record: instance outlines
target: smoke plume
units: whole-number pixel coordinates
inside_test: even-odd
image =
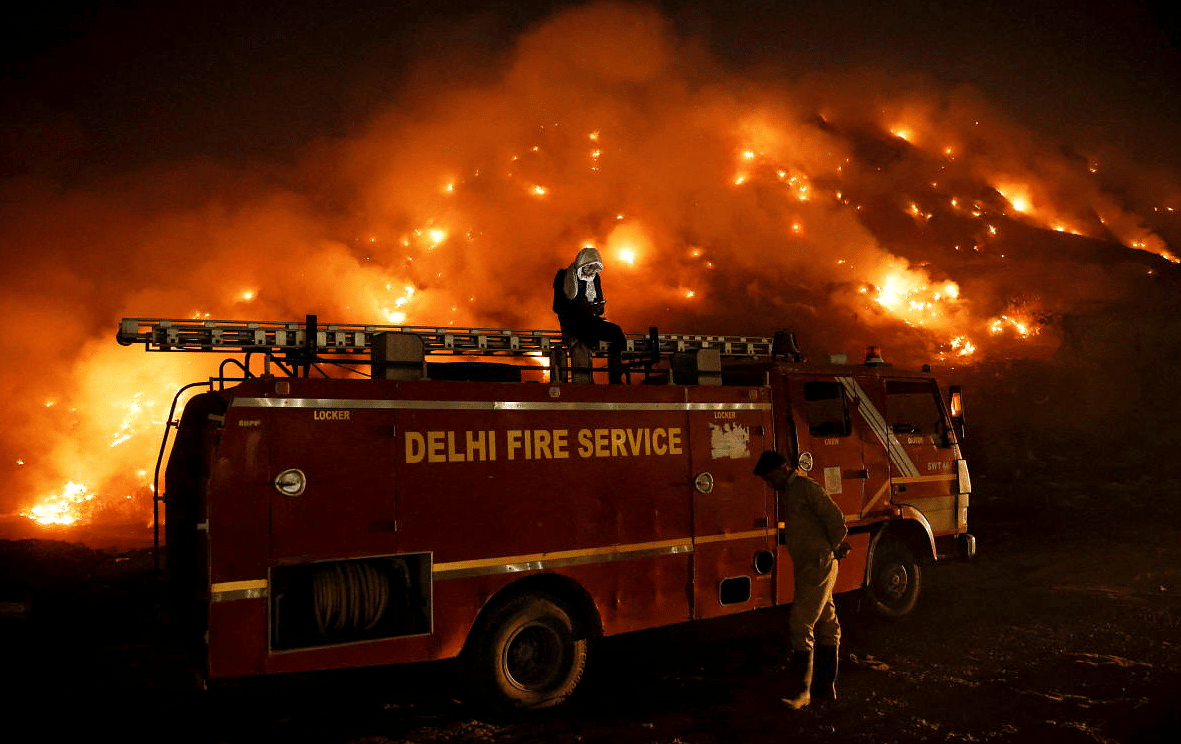
[[[972,365],[994,359],[1047,358],[1061,344],[1060,318],[1072,313],[1171,293],[1181,202],[1173,174],[1143,171],[1111,152],[1082,152],[1022,127],[970,89],[862,70],[792,79],[724,64],[646,4],[598,3],[566,10],[525,31],[505,54],[439,54],[423,60],[394,99],[348,137],[310,142],[292,166],[202,162],[171,163],[71,186],[30,178],[8,180],[0,205],[0,247],[5,257],[0,315],[19,340],[0,374],[6,419],[0,438],[0,513],[44,508],[42,519],[148,519],[156,451],[174,391],[214,372],[219,359],[121,348],[112,339],[121,316],[297,321],[310,312],[329,322],[552,329],[551,278],[586,244],[603,252],[607,316],[628,331],[761,335],[792,327],[813,359],[841,351],[856,360],[867,344],[881,345],[896,365]]]

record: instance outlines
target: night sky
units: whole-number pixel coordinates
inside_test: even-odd
[[[154,162],[193,158],[286,162],[317,139],[345,135],[401,90],[407,73],[426,60],[446,71],[451,61],[485,57],[491,64],[519,32],[567,3],[520,0],[514,2],[226,2],[219,0],[175,8],[151,2],[30,5],[22,22],[4,25],[0,176],[43,175],[62,182],[137,169]],[[836,68],[870,67],[896,76],[927,76],[945,85],[971,84],[1021,124],[1075,144],[1110,142],[1145,164],[1181,165],[1181,13],[1175,3],[1101,2],[940,3],[934,2],[715,3],[671,0],[661,4],[681,33],[702,39],[714,53],[741,66],[760,66],[795,76]]]

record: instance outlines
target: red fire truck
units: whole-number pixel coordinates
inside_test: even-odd
[[[918,598],[924,564],[976,551],[966,523],[970,484],[959,446],[963,431],[959,390],[943,395],[930,373],[899,371],[886,364],[806,364],[789,333],[767,338],[646,334],[628,336],[629,382],[624,385],[595,384],[603,350],[567,344],[555,331],[323,325],[312,316],[298,324],[125,318],[117,340],[155,350],[235,353],[183,408],[165,471],[165,533],[170,583],[207,680],[460,657],[478,693],[503,707],[539,708],[565,700],[580,680],[592,638],[789,604],[794,593],[790,558],[780,541],[775,496],[751,470],[761,450],[774,449],[791,456],[827,489],[846,516],[853,551],[841,564],[837,592],[864,589],[870,605],[890,616],[909,612]]]

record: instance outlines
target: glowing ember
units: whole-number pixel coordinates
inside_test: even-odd
[[[1038,330],[1036,326],[1032,325],[1027,319],[1003,315],[990,321],[989,326],[989,331],[993,334],[999,334],[1007,330],[1012,330],[1019,336],[1023,338],[1036,334]]]
[[[948,345],[950,348],[952,355],[962,357],[970,356],[976,352],[976,346],[970,340],[963,336],[957,336],[949,341]]]
[[[895,268],[888,271],[876,289],[875,302],[909,324],[922,325],[944,316],[948,310],[959,298],[959,287],[954,282],[948,281],[931,285],[924,273],[904,268]]]
[[[69,481],[57,492],[43,499],[35,506],[20,514],[42,525],[72,525],[85,520],[89,511],[88,506],[97,497],[84,485]]]
[[[1031,211],[1032,206],[1032,201],[1029,192],[1028,187],[1014,184],[996,185],[996,190],[1002,195],[1017,212],[1024,213]]]

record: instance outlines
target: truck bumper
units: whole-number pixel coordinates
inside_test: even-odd
[[[974,558],[977,550],[976,539],[974,536],[968,533],[963,533],[957,536],[956,544],[957,550],[957,557],[963,560],[970,560]]]

